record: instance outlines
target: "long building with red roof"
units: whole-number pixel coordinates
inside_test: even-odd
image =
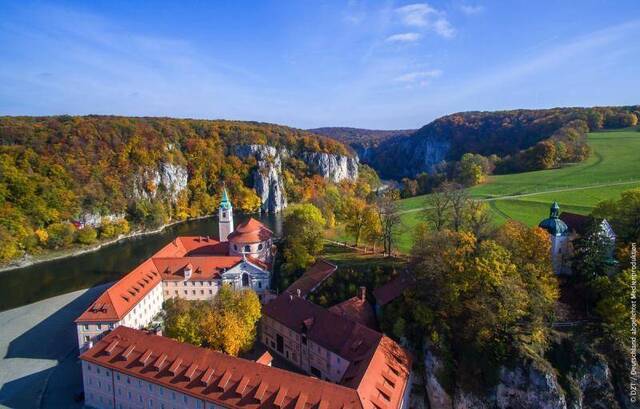
[[[204,300],[213,298],[222,285],[228,284],[236,288],[249,288],[257,292],[263,301],[270,287],[272,250],[272,232],[261,223],[252,218],[236,227],[242,233],[234,236],[232,207],[225,192],[219,211],[221,220],[219,235],[230,241],[219,241],[207,236],[185,236],[176,238],[119,280],[102,294],[76,321],[79,347],[81,351],[92,345],[105,331],[122,325],[134,328],[145,328],[161,310],[164,301],[176,296],[190,300]]]

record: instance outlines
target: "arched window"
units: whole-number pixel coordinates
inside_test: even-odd
[[[227,213],[225,212],[223,212],[223,218],[226,218],[227,217]]]
[[[249,275],[248,273],[244,273],[242,276],[242,286],[244,287],[248,287],[249,285]]]
[[[234,245],[234,250],[237,251],[238,251],[238,247],[235,243]]]
[[[258,246],[258,250],[262,250],[263,249],[263,245],[261,242]]]
[[[245,245],[244,250],[246,252],[250,252],[251,250],[250,246],[249,245]]]

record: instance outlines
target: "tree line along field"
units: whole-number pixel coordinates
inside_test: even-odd
[[[530,226],[534,226],[547,216],[551,202],[558,201],[562,210],[583,214],[589,214],[595,205],[602,200],[618,198],[622,191],[640,187],[640,133],[636,127],[619,130],[596,132],[588,134],[588,142],[592,149],[592,155],[583,162],[557,169],[491,176],[486,183],[468,189],[470,196],[488,202],[496,224],[501,224],[510,219],[518,220]],[[426,195],[399,200],[399,208],[402,213],[402,229],[397,241],[399,251],[408,251],[411,247],[413,227],[422,219],[421,209],[425,206]]]

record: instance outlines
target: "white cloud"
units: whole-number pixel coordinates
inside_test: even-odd
[[[436,9],[425,3],[417,3],[399,7],[394,10],[399,15],[401,20],[406,26],[419,27],[432,31],[445,38],[452,38],[455,34],[455,30],[447,18],[445,13]]]
[[[402,83],[408,86],[417,85],[421,86],[425,86],[429,84],[430,80],[441,76],[443,71],[436,69],[433,70],[423,71],[416,71],[407,73],[399,76],[394,79],[395,83],[396,82]]]
[[[421,38],[421,34],[413,32],[409,32],[407,33],[395,34],[390,36],[386,38],[385,42],[396,43],[409,43],[417,41]]]
[[[470,5],[464,4],[459,7],[462,12],[467,15],[473,15],[478,14],[484,11],[484,7],[480,5]]]

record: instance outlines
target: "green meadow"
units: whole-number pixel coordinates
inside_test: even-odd
[[[556,169],[515,174],[491,176],[486,183],[469,189],[470,196],[488,202],[496,223],[501,224],[510,219],[519,220],[533,227],[548,215],[549,207],[553,201],[558,201],[562,210],[583,214],[589,214],[597,203],[603,200],[619,197],[622,191],[640,187],[640,133],[637,128],[592,133],[587,136],[593,151],[589,159],[581,163]],[[411,246],[411,233],[414,226],[422,219],[421,210],[425,205],[426,195],[400,200],[403,226],[398,242],[399,250],[408,251]]]

